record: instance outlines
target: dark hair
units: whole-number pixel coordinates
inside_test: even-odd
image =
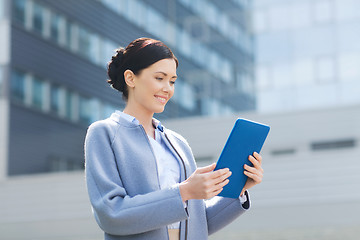
[[[178,60],[170,49],[163,43],[161,41],[149,38],[138,38],[130,43],[126,48],[120,48],[116,50],[116,54],[112,56],[111,60],[108,64],[107,72],[110,79],[107,82],[115,89],[123,93],[123,97],[126,101],[128,98],[128,92],[127,85],[124,78],[124,72],[128,69],[132,71],[135,75],[140,73],[140,71],[148,67],[158,61],[165,59],[174,59],[176,63],[176,67],[178,67]]]

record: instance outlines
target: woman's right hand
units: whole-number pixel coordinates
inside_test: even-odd
[[[228,177],[232,175],[228,168],[212,171],[216,168],[216,163],[214,163],[205,167],[199,168],[187,179],[183,182],[181,182],[179,186],[182,199],[184,201],[191,199],[208,199],[213,197],[217,195],[222,191],[224,186],[229,182]]]

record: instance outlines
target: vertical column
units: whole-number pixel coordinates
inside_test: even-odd
[[[9,130],[9,100],[8,96],[9,82],[10,70],[9,72],[10,54],[10,18],[9,13],[11,0],[6,0],[4,1],[0,1],[0,62],[0,150],[0,182],[6,179],[8,171],[7,172],[8,160],[8,152]]]

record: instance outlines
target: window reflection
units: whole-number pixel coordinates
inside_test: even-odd
[[[18,22],[25,26],[25,9],[26,1],[24,0],[14,0],[13,3],[13,18]],[[3,3],[4,3],[4,1],[0,1]]]
[[[352,53],[354,54],[344,54],[339,57],[339,71],[340,79],[344,81],[358,81],[360,77],[360,67],[359,69],[360,63],[360,54],[356,53]]]
[[[44,85],[43,81],[39,78],[38,77],[34,77],[32,80],[32,105],[36,108],[41,109],[43,108],[44,100]]]
[[[33,30],[37,32],[42,34],[44,30],[44,7],[39,4],[35,2],[33,4],[33,9],[32,24]]]
[[[50,111],[54,113],[59,114],[60,112],[60,87],[56,85],[51,85],[50,90]]]
[[[335,76],[335,69],[336,67],[333,58],[329,57],[322,57],[318,59],[317,64],[317,78],[319,82],[324,83],[331,82],[334,80]]]
[[[74,94],[70,91],[66,91],[65,95],[65,99],[66,103],[65,106],[66,112],[65,110],[66,115],[65,115],[67,119],[74,120],[75,116],[74,115],[74,103],[73,105],[74,99]]]
[[[85,124],[90,124],[91,122],[91,112],[90,99],[86,97],[81,96],[79,99],[79,118],[80,122],[84,123]]]
[[[79,27],[78,34],[78,38],[79,54],[83,56],[84,57],[91,57],[90,54],[90,33],[85,29],[81,27]]]
[[[24,73],[20,71],[16,70],[17,71],[13,71],[11,75],[11,91],[12,97],[23,102],[25,101],[25,73]]]
[[[59,15],[55,13],[51,13],[51,17],[50,34],[50,38],[54,41],[58,43],[60,43],[60,26],[61,20],[60,15]]]
[[[332,3],[328,0],[319,0],[314,2],[314,20],[319,23],[324,23],[329,22],[332,18],[333,12]]]

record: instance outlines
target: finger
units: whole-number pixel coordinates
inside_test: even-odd
[[[244,164],[244,169],[248,171],[256,174],[256,173],[260,172],[261,174],[263,173],[263,169],[261,167],[259,168],[252,167],[246,164]]]
[[[262,176],[257,176],[259,175],[246,171],[244,171],[244,174],[253,180],[257,183],[260,183],[262,180]]]
[[[199,173],[206,173],[210,172],[214,170],[216,166],[216,163],[214,163],[210,165],[203,167],[199,168],[198,167],[196,171]]]
[[[254,151],[253,155],[259,162],[261,165],[262,161],[262,157],[259,153],[255,152]]]
[[[229,179],[225,179],[225,180],[221,182],[216,185],[217,188],[222,188],[228,184],[229,183]]]
[[[205,173],[207,174],[209,178],[214,179],[220,178],[221,177],[226,174],[228,174],[230,170],[228,169],[230,168],[223,168],[225,169],[220,169],[213,172]]]
[[[244,167],[246,171],[250,173],[254,174],[262,178],[263,176],[263,171],[260,170],[252,167],[247,166],[249,167],[245,167],[247,168]]]
[[[213,193],[213,196],[217,196],[221,191],[222,193],[223,188],[219,189]]]
[[[229,178],[232,174],[231,170],[230,172],[229,170],[227,173],[222,175],[222,176],[219,177],[214,179],[214,184],[218,184],[224,181]]]
[[[253,164],[255,168],[261,168],[261,164],[254,156],[250,155],[249,154],[249,158],[248,156],[249,161]]]

